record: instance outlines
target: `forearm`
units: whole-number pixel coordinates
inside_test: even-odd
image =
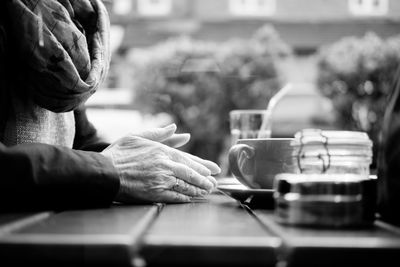
[[[39,144],[28,144],[11,147],[6,147],[0,143],[0,167],[1,171],[0,188],[0,209],[38,209],[58,209],[102,206],[111,204],[119,188],[119,180],[117,172],[111,162],[99,153],[73,150],[68,148]]]

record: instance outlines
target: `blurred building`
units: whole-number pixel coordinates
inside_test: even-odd
[[[328,44],[337,40],[342,37],[351,35],[360,36],[369,31],[374,32],[382,37],[388,37],[399,33],[400,25],[400,1],[396,0],[308,0],[304,1],[294,0],[108,0],[108,6],[113,26],[113,34],[117,36],[118,48],[123,49],[149,45],[175,35],[187,34],[202,40],[224,41],[233,37],[248,38],[258,27],[270,22],[278,31],[281,37],[298,52],[312,52],[323,44]]]

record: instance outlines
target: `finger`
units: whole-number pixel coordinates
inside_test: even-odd
[[[191,202],[191,198],[188,196],[178,192],[169,190],[168,190],[161,192],[156,201],[160,202],[171,203],[184,203]]]
[[[206,191],[210,192],[214,187],[213,183],[209,181],[206,177],[201,175],[197,172],[188,166],[184,164],[177,162],[170,161],[170,162],[165,163],[170,166],[169,167],[172,172],[173,172],[174,176],[185,181],[186,182],[190,184],[201,188],[206,190]]]
[[[176,124],[171,124],[165,127],[150,129],[142,132],[136,133],[132,133],[133,136],[140,137],[150,140],[160,142],[162,142],[168,139],[172,136],[173,136],[177,128]]]
[[[189,133],[185,133],[177,134],[175,133],[170,137],[162,142],[164,144],[171,147],[176,148],[180,147],[188,143],[190,139],[190,135]]]
[[[189,158],[198,163],[204,166],[208,169],[209,169],[212,175],[215,175],[220,173],[221,171],[220,167],[215,163],[211,161],[203,159],[193,155],[186,152],[181,152],[183,153]]]
[[[212,176],[208,176],[206,177],[212,184],[213,182],[214,188],[216,188],[218,184],[217,180],[213,177]]]
[[[211,172],[208,168],[201,164],[195,161],[190,157],[187,156],[191,154],[189,154],[181,151],[180,150],[172,149],[169,154],[171,159],[175,161],[186,165],[191,168],[198,173],[203,176],[210,176]]]
[[[169,189],[180,193],[181,193],[188,196],[195,197],[199,197],[207,195],[208,193],[207,191],[198,187],[196,187],[180,179],[176,178],[175,177],[175,182],[171,188]]]

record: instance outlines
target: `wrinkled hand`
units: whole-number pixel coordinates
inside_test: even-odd
[[[220,173],[220,168],[214,163],[173,148],[181,145],[187,143],[190,137],[186,134],[175,134],[176,128],[175,124],[168,127],[160,128],[140,133],[134,133],[121,138],[111,145],[101,153],[112,160],[120,176],[121,184],[116,200],[121,202],[132,203],[140,201],[151,202],[189,202],[192,197],[197,197],[207,195],[216,185],[216,180],[210,175]]]

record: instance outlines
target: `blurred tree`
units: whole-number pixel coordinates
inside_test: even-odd
[[[165,112],[171,115],[181,130],[192,133],[191,142],[183,149],[194,154],[221,163],[230,145],[229,111],[235,109],[250,109],[265,108],[268,100],[280,87],[281,82],[276,63],[280,58],[291,54],[291,49],[279,37],[276,31],[271,26],[265,26],[256,32],[250,40],[235,39],[224,43],[216,43],[193,40],[187,37],[176,38],[143,50],[135,50],[133,60],[135,67],[135,95],[134,106],[142,111],[152,113]]]
[[[362,37],[347,37],[331,45],[322,48],[319,52],[319,60],[318,87],[323,94],[331,99],[336,112],[336,121],[338,129],[355,130],[360,130],[368,133],[374,144],[374,158],[372,167],[375,168],[376,162],[376,156],[379,144],[379,137],[381,126],[381,122],[386,104],[386,99],[392,87],[396,70],[400,62],[400,35],[384,40],[373,33],[368,33]]]

